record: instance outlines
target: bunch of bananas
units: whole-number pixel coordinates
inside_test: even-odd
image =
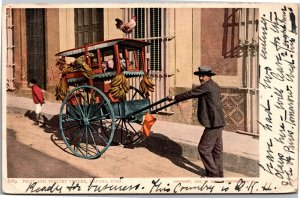
[[[83,75],[89,79],[93,78],[92,77],[92,67],[91,69],[85,61],[84,55],[81,56],[75,59],[74,65],[79,65],[79,67],[80,65],[79,70],[83,72]]]
[[[144,76],[140,83],[140,90],[147,99],[150,95],[149,91],[154,92],[154,87],[155,85],[149,77],[145,76]]]
[[[82,71],[84,76],[88,78],[89,79],[91,79],[92,75],[92,70],[85,61],[84,56],[84,55],[81,56],[75,59],[75,61],[71,63],[70,64],[66,63],[65,57],[61,57],[60,59],[57,59],[56,66],[58,66],[59,70],[61,71],[62,75],[64,75],[71,72],[78,71]]]
[[[69,87],[67,83],[62,79],[64,78],[61,78],[59,82],[56,86],[56,92],[55,97],[56,95],[56,100],[61,100],[63,101],[67,94]]]
[[[125,76],[122,73],[121,75],[117,75],[117,76],[113,78],[110,84],[111,88],[110,87],[110,92],[115,99],[124,100],[126,96],[126,93],[129,91],[130,87],[129,83]]]
[[[74,68],[70,65],[66,63],[65,57],[60,57],[62,58],[58,59],[57,58],[56,67],[57,65],[62,74],[63,75],[74,71]]]

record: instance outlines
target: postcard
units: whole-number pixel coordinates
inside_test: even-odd
[[[298,8],[296,4],[274,3],[197,3],[148,3],[48,4],[5,4],[2,10],[2,91],[2,184],[4,193],[11,194],[218,194],[296,193],[298,189],[298,100]]]

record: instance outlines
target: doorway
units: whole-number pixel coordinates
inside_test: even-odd
[[[27,55],[28,75],[28,79],[36,79],[38,86],[45,90],[46,88],[46,76],[45,53],[45,9],[26,9],[26,27],[27,49]]]

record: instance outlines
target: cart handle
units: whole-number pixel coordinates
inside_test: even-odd
[[[173,105],[179,102],[177,101],[172,101],[174,102],[170,102],[170,103],[163,106],[154,110],[150,111],[151,114],[155,114],[161,110]]]
[[[143,111],[151,108],[155,106],[164,102],[168,101],[170,99],[167,97],[164,98],[156,102],[151,104],[136,111],[130,113],[125,116],[126,117],[131,117]],[[166,105],[152,111],[149,113],[153,113],[154,114],[161,110],[170,106],[177,103],[177,101],[173,101],[175,102],[172,102]]]

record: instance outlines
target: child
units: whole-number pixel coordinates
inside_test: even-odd
[[[36,81],[35,79],[31,79],[29,83],[29,87],[33,88],[32,89],[32,93],[33,101],[35,104],[35,109],[36,119],[34,124],[37,125],[39,125],[39,121],[41,113],[42,108],[42,104],[44,104],[45,103],[43,94],[41,88],[40,88],[36,85]]]

